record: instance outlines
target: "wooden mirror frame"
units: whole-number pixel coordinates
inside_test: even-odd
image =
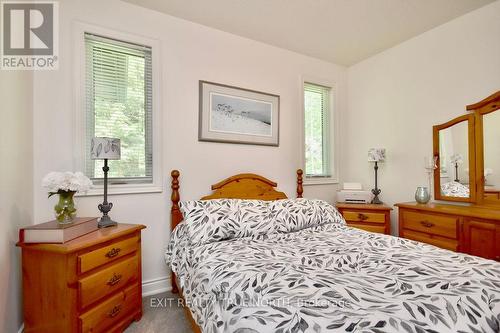
[[[476,190],[477,204],[489,206],[500,206],[500,199],[496,199],[488,197],[485,197],[485,192],[484,188],[485,184],[484,169],[484,137],[483,116],[500,109],[500,91],[498,91],[477,103],[466,106],[467,111],[474,112],[469,114],[475,118],[475,126],[476,166],[476,172],[475,179],[477,186]]]
[[[434,171],[434,196],[436,200],[440,200],[460,202],[476,202],[476,196],[477,192],[476,187],[476,169],[477,163],[475,163],[476,157],[475,119],[474,115],[469,114],[458,117],[442,124],[433,126],[433,155],[438,158],[436,163],[438,167]],[[441,190],[441,173],[440,152],[439,131],[446,129],[464,121],[468,123],[468,145],[469,177],[469,197],[455,197],[442,195]]]

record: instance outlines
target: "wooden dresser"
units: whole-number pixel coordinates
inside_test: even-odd
[[[349,226],[372,232],[382,233],[387,234],[391,234],[391,227],[390,212],[392,208],[383,204],[361,204],[341,203],[337,203],[336,206],[339,211],[343,216]]]
[[[146,227],[142,225],[120,224],[117,226],[98,230],[63,244],[35,244],[17,243],[22,249],[24,332],[50,333],[91,332],[120,332],[134,320],[138,320],[142,317],[141,254],[141,229]]]
[[[422,204],[412,202],[396,204],[399,209],[399,236],[410,239],[434,245],[442,248],[474,255],[489,259],[500,261],[500,209],[483,206],[462,206],[436,203]]]

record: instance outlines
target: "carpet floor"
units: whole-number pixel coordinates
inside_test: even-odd
[[[143,298],[143,315],[141,321],[132,323],[124,332],[127,333],[188,333],[192,332],[190,324],[185,314],[183,307],[179,305],[179,297],[169,292],[154,295]]]

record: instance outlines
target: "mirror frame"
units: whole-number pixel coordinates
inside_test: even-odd
[[[474,114],[468,114],[453,119],[445,123],[433,126],[433,156],[437,158],[437,167],[434,171],[434,198],[437,200],[442,200],[460,202],[476,202],[477,189],[476,187],[477,179],[476,166],[477,168],[476,153],[476,126],[475,122],[476,118]],[[469,184],[470,194],[468,198],[447,196],[441,194],[441,173],[439,131],[450,127],[464,121],[467,122],[468,130],[468,150],[469,172]]]
[[[500,109],[500,90],[477,103],[466,106],[466,110],[474,113],[469,114],[475,117],[476,157],[475,157],[477,173],[476,171],[475,179],[477,186],[476,188],[477,204],[489,206],[500,206],[500,199],[492,199],[484,196],[484,188],[485,182],[484,171],[484,137],[483,116]]]

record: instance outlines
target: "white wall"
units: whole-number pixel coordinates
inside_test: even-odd
[[[49,200],[39,184],[43,176],[51,170],[73,170],[73,140],[74,100],[73,26],[76,21],[83,22],[160,40],[161,46],[161,67],[162,79],[161,96],[163,150],[163,193],[112,196],[110,200],[115,203],[111,215],[120,222],[143,223],[148,227],[143,233],[143,278],[145,282],[169,276],[162,255],[169,236],[170,183],[170,170],[176,168],[181,171],[181,198],[195,199],[209,192],[210,185],[235,173],[252,172],[260,174],[278,182],[279,188],[291,196],[295,196],[295,170],[300,167],[301,145],[300,133],[301,105],[301,75],[337,82],[339,112],[345,111],[346,91],[346,70],[342,67],[158,13],[118,1],[68,1],[60,2],[60,67],[58,71],[36,72],[34,82],[34,162],[35,221],[39,223],[53,218],[52,208],[55,198]],[[280,147],[270,147],[198,142],[198,80],[205,80],[254,89],[280,95]],[[97,204],[102,201],[101,197],[76,198],[80,216],[97,215]],[[335,185],[305,187],[305,195],[333,200]],[[167,285],[164,280],[154,286]]]
[[[19,226],[33,222],[39,223],[52,218],[53,199],[48,200],[40,184],[41,178],[51,170],[73,170],[74,92],[73,23],[79,21],[157,39],[161,42],[163,157],[164,191],[160,193],[112,196],[115,206],[111,215],[119,221],[145,224],[149,227],[143,233],[144,281],[160,280],[150,288],[166,285],[167,270],[163,262],[162,253],[169,235],[169,171],[174,168],[181,170],[181,198],[193,199],[207,193],[211,184],[232,174],[245,171],[258,173],[277,181],[280,189],[292,195],[295,189],[294,172],[300,165],[301,75],[336,81],[341,115],[341,181],[362,181],[368,189],[372,187],[373,169],[366,161],[366,153],[369,147],[382,146],[388,148],[388,161],[379,168],[383,199],[390,204],[413,199],[415,186],[427,183],[423,167],[423,157],[432,153],[431,126],[466,112],[464,106],[479,100],[500,87],[500,2],[496,2],[430,31],[352,67],[348,71],[338,66],[114,0],[109,1],[87,0],[67,0],[60,3],[60,70],[34,73],[33,124],[30,120],[31,93],[23,94],[30,89],[29,74],[2,74],[2,123],[10,125],[2,132],[2,159],[18,162],[2,165],[9,177],[2,180],[1,216],[11,222],[0,223],[0,246],[2,265],[0,297],[0,331],[14,332],[20,320],[17,252],[13,247]],[[281,96],[280,148],[197,142],[198,83],[202,79],[270,92]],[[96,215],[100,197],[77,198],[80,215]],[[305,196],[333,200],[335,186],[306,187]],[[21,149],[17,151],[5,144],[15,142]],[[5,109],[24,111],[14,114],[6,114]],[[34,124],[32,148],[29,129]],[[33,161],[29,157],[33,148]]]
[[[353,66],[348,69],[348,111],[343,117],[343,144],[349,148],[342,151],[341,168],[344,181],[361,181],[370,186],[373,181],[373,168],[366,161],[366,153],[369,147],[386,147],[388,154],[387,162],[380,167],[380,185],[382,189],[382,199],[389,204],[413,200],[416,187],[427,184],[427,177],[423,167],[424,155],[432,155],[432,126],[466,113],[465,106],[483,99],[500,88],[500,0],[447,23]],[[393,213],[393,231],[397,223],[396,214]]]
[[[0,71],[0,181],[0,332],[16,332],[21,324],[22,318],[20,250],[14,246],[18,239],[18,229],[24,226],[32,224],[33,204],[33,170],[32,101],[32,73],[19,71]]]

